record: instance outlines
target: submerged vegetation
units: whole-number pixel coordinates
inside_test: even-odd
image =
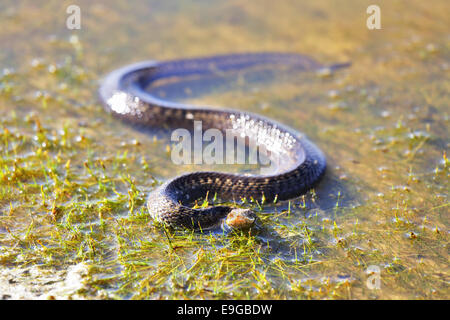
[[[66,13],[57,0],[39,8],[30,1],[19,4],[7,3],[1,14],[0,40],[11,45],[0,54],[0,286],[1,298],[174,299],[343,299],[410,298],[442,299],[449,298],[449,127],[448,66],[450,54],[446,1],[436,1],[426,7],[417,0],[402,8],[405,19],[396,20],[397,4],[382,2],[383,31],[367,31],[363,20],[358,27],[346,16],[363,15],[366,8],[354,0],[341,7],[323,0],[312,3],[283,2],[273,8],[273,14],[286,16],[286,26],[257,6],[236,1],[225,4],[150,4],[148,8],[136,3],[124,19],[129,28],[117,25],[125,2],[117,1],[103,5],[80,1],[81,10],[88,13],[78,34],[57,26],[55,12]],[[105,114],[96,97],[99,76],[119,66],[139,59],[179,57],[180,47],[186,55],[195,56],[227,52],[238,46],[240,51],[299,51],[329,62],[352,60],[352,67],[334,74],[292,75],[287,80],[261,84],[238,80],[232,88],[199,93],[187,87],[182,98],[197,103],[241,108],[268,116],[303,131],[325,151],[329,165],[328,173],[316,189],[297,199],[280,203],[247,202],[258,214],[257,226],[249,232],[228,233],[170,230],[150,219],[145,204],[148,193],[170,176],[196,168],[171,164],[167,139],[131,128]],[[380,289],[369,288],[370,266],[380,267]],[[35,38],[29,35],[36,13],[44,18]],[[143,36],[152,27],[162,31],[149,40]],[[117,37],[104,37],[106,27],[117,32]],[[262,32],[272,35],[273,41],[260,42]],[[195,45],[195,41],[210,43],[210,48]],[[192,24],[189,17],[198,18],[198,25]],[[308,26],[308,36],[298,25]],[[246,32],[235,33],[234,25]],[[186,32],[182,40],[176,33]]]

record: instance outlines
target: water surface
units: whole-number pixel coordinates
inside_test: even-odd
[[[3,1],[0,7],[0,197],[0,286],[5,298],[98,298],[319,299],[440,299],[449,298],[449,212],[448,201],[449,179],[449,22],[447,1],[380,1],[382,30],[367,30],[366,23],[368,1],[260,1],[252,3],[237,1],[145,1],[78,1],[81,11],[81,30],[66,29],[68,1]],[[247,110],[267,116],[304,132],[325,152],[329,166],[324,180],[306,196],[284,203],[271,204],[249,203],[261,216],[257,230],[249,234],[204,234],[167,230],[150,219],[145,207],[146,196],[165,179],[196,168],[192,166],[176,166],[170,162],[169,141],[122,124],[104,112],[97,98],[98,82],[104,74],[125,64],[148,59],[158,60],[260,50],[305,53],[326,65],[350,60],[353,66],[332,74],[272,74],[259,77],[216,78],[216,82],[181,82],[159,93],[175,100]],[[367,285],[372,270],[379,270],[380,289]]]

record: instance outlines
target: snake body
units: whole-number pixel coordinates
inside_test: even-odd
[[[156,80],[194,76],[206,76],[219,73],[267,65],[279,65],[304,71],[314,71],[324,67],[305,55],[282,53],[248,53],[246,54],[232,54],[193,59],[183,59],[163,62],[147,61],[123,67],[112,72],[103,79],[99,92],[103,105],[108,112],[130,124],[154,128],[184,128],[193,131],[194,121],[202,121],[203,129],[214,128],[224,133],[227,129],[255,140],[258,145],[264,145],[270,155],[270,159],[278,164],[276,171],[269,174],[259,175],[249,175],[204,171],[188,173],[169,180],[153,191],[148,197],[147,206],[152,217],[172,227],[198,228],[205,229],[215,227],[225,218],[236,212],[249,214],[244,210],[221,205],[206,208],[194,209],[187,205],[193,200],[210,195],[216,194],[222,199],[240,199],[244,197],[258,199],[264,197],[267,201],[291,199],[303,194],[317,183],[325,172],[326,160],[321,150],[298,131],[259,115],[231,109],[221,109],[190,105],[166,101],[150,94],[147,90]],[[335,69],[346,65],[340,63],[327,68]]]

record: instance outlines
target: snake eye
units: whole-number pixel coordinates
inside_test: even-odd
[[[227,216],[225,221],[226,225],[233,229],[240,229],[238,230],[246,229],[250,228],[254,223],[256,219],[256,215],[253,211],[249,209],[236,208],[231,210],[229,214]]]

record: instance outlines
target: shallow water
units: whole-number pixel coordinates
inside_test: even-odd
[[[5,298],[161,298],[377,299],[441,299],[449,297],[449,212],[448,201],[449,179],[449,26],[447,1],[380,1],[382,30],[367,30],[366,23],[368,1],[261,1],[250,3],[243,1],[151,1],[144,4],[137,1],[81,1],[81,30],[66,29],[68,1],[3,1],[0,7],[0,169],[0,286]],[[167,230],[150,219],[145,208],[145,196],[165,179],[198,167],[171,164],[167,139],[138,131],[114,119],[103,111],[97,97],[98,82],[104,74],[125,64],[150,59],[158,60],[258,50],[305,53],[324,64],[352,61],[351,67],[331,74],[278,74],[260,78],[240,77],[209,82],[183,82],[166,89],[163,94],[176,100],[247,110],[267,116],[304,132],[325,152],[329,164],[327,174],[317,188],[300,198],[282,204],[251,204],[261,218],[252,234],[201,234]],[[366,282],[375,276],[370,270],[379,271],[379,290]],[[69,280],[79,278],[82,286],[73,286]]]

